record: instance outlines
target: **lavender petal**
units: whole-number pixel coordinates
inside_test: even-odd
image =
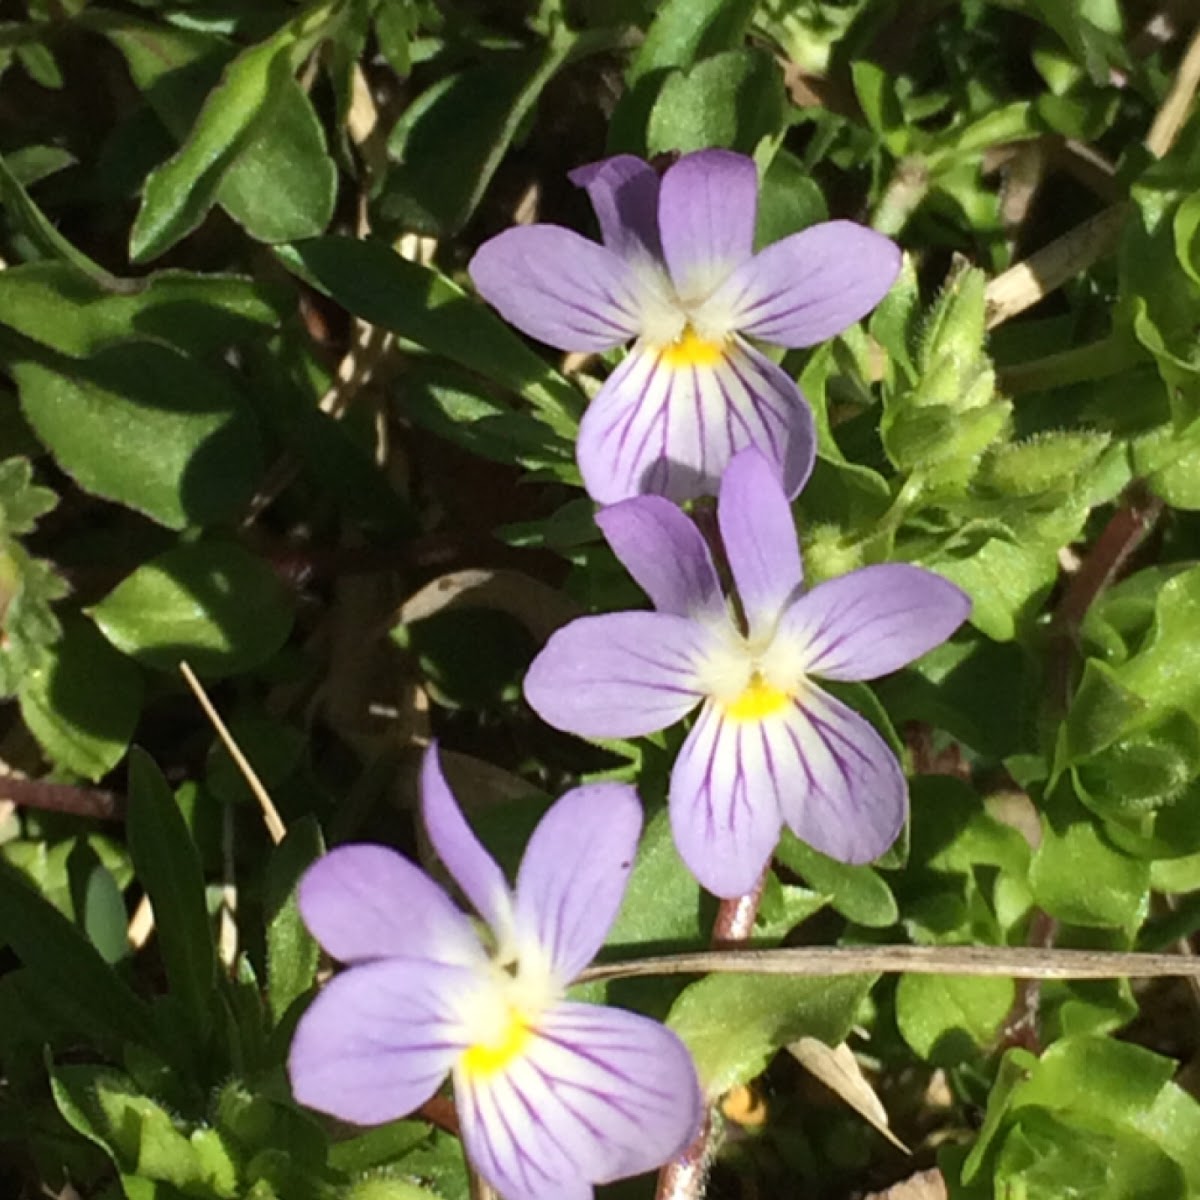
[[[722,539],[737,591],[748,620],[751,639],[773,631],[781,613],[802,584],[803,570],[794,518],[775,467],[757,448],[748,448],[735,455],[721,480],[718,513]]]
[[[784,821],[797,836],[828,856],[852,865],[868,862],[882,854],[896,839],[904,823],[908,808],[906,781],[894,754],[873,727],[862,717],[814,685],[810,684],[800,700],[788,710],[787,719],[770,730],[770,748],[781,784],[778,795]]]
[[[484,961],[483,948],[469,920],[456,908],[444,892],[415,865],[388,848],[371,845],[341,846],[317,861],[304,875],[297,896],[303,920],[327,953],[347,964],[400,956],[467,965]]]
[[[476,985],[478,973],[472,969],[410,959],[393,959],[353,967],[328,983],[301,1018],[292,1041],[288,1069],[294,1095],[301,1104],[356,1124],[375,1125],[406,1115],[432,1097],[467,1045],[463,1024],[455,1015]]]
[[[815,433],[812,413],[793,380],[744,340],[731,339],[717,362],[677,365],[661,349],[637,344],[590,404],[581,423],[576,452],[586,488],[593,498],[606,505],[644,493],[658,493],[678,502],[716,493],[722,473],[736,452],[754,444],[774,463],[788,496],[794,496],[808,478],[815,456]]]
[[[786,347],[808,347],[835,336],[870,312],[888,292],[900,271],[901,250],[886,237],[849,221],[832,221],[809,228],[765,248],[734,272],[711,298],[712,308],[730,312],[734,327],[754,337]]]
[[[970,614],[971,600],[961,589],[930,571],[907,564],[882,564],[867,567],[823,583],[794,602],[781,623],[780,634],[802,648],[808,674],[839,680],[867,680],[877,678],[910,663],[950,637]]]
[[[455,1088],[465,1148],[476,1169],[508,1200],[556,1200],[588,1197],[593,1183],[603,1183],[651,1170],[678,1154],[698,1133],[703,1107],[695,1070],[687,1050],[673,1033],[647,1017],[611,1008],[564,1003],[543,1014],[527,1051],[506,1070],[489,1078],[472,1077],[462,1070],[455,1072]]]
[[[425,827],[434,850],[470,902],[498,936],[502,937],[511,929],[512,911],[511,891],[500,868],[470,828],[442,772],[436,742],[425,753],[421,777],[422,810]]]
[[[779,792],[784,785],[767,721],[736,720],[727,716],[715,701],[707,702],[677,757],[670,781],[670,815],[674,839],[682,859],[703,886],[720,897],[731,898],[745,894],[755,887],[778,841],[783,821],[779,804]]]
[[[758,181],[753,159],[718,148],[685,155],[663,175],[659,197],[659,227],[664,257],[679,296],[690,303],[703,300],[751,256],[756,218]]]
[[[580,618],[556,632],[532,663],[523,683],[528,704],[551,726],[585,737],[614,738],[639,736],[668,727],[682,718],[701,699],[695,673],[708,648],[703,628],[684,618],[664,613],[632,612]]]
[[[567,229],[552,225],[514,227],[485,242],[473,257],[468,269],[478,293],[510,323],[525,333],[556,348],[578,351],[604,351],[630,340],[639,330],[637,284],[633,273],[616,253]]]
[[[659,496],[639,496],[605,508],[596,514],[596,521],[617,557],[650,598],[657,611],[683,616],[718,615],[725,611],[725,603],[709,550],[698,528],[676,505]]]
[[[649,164],[631,155],[618,155],[575,169],[568,174],[571,182],[586,189],[599,222],[604,244],[625,259],[649,258],[661,259],[661,246],[658,229],[659,176]]]
[[[600,783],[569,790],[545,815],[529,840],[519,871],[516,890],[516,926],[519,942],[533,941],[558,982],[566,987],[591,960],[603,943],[619,909],[635,858],[642,821],[641,809],[634,788],[622,784]]]

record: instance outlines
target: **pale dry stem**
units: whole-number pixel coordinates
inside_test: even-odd
[[[275,844],[280,843],[286,834],[286,828],[269,794],[251,764],[241,750],[193,671],[186,662],[179,662],[180,671],[259,804],[268,833]]]

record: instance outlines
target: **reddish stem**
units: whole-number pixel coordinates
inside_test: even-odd
[[[8,800],[20,807],[32,808],[103,820],[117,821],[124,818],[124,798],[110,791],[5,775],[0,781],[0,798]]]
[[[696,1139],[677,1157],[660,1169],[655,1200],[702,1200],[706,1190],[710,1172],[723,1136],[723,1125],[719,1116],[711,1109]],[[748,941],[752,934],[765,885],[767,866],[754,889],[745,895],[720,901],[711,936],[711,944],[714,949],[734,949]]]

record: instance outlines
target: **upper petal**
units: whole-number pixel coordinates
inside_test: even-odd
[[[686,302],[700,302],[749,258],[752,252],[756,217],[758,184],[756,166],[751,158],[725,150],[711,149],[685,155],[664,174],[659,193],[659,229],[664,256],[678,295]]]
[[[625,259],[642,255],[656,259],[662,258],[658,227],[659,175],[648,163],[632,155],[618,155],[604,160],[582,166],[568,173],[571,182],[586,189],[599,223],[604,244]]]
[[[800,646],[807,673],[838,680],[871,680],[907,665],[947,639],[968,617],[972,602],[960,588],[932,572],[907,564],[881,564],[863,568],[823,583],[795,601],[784,617],[780,633]]]
[[[867,228],[848,221],[832,221],[811,227],[766,247],[731,275],[709,302],[714,312],[720,312],[733,328],[775,344],[790,347],[807,347],[835,336],[870,312],[888,292],[900,271],[901,251],[891,240]]]
[[[614,783],[600,783],[569,790],[544,816],[529,841],[519,870],[516,892],[516,924],[519,943],[528,938],[536,944],[557,981],[565,987],[595,957],[617,915],[635,857],[642,821],[641,808],[633,787]]]
[[[607,505],[642,493],[658,493],[678,502],[716,493],[722,473],[736,452],[755,444],[777,468],[788,496],[796,495],[807,479],[815,457],[816,441],[812,413],[793,380],[751,345],[735,338],[713,348],[708,358],[684,362],[676,351],[638,344],[614,372],[583,415],[577,447],[577,457],[586,488],[593,498]]]
[[[523,684],[528,703],[549,725],[584,737],[613,738],[638,736],[663,729],[681,719],[700,699],[695,669],[706,653],[704,629],[688,619],[664,613],[630,612],[579,618],[554,633],[530,667]]]
[[[372,845],[346,845],[333,850],[310,867],[300,883],[298,902],[303,919],[317,941],[334,958],[349,963],[404,956],[465,965],[483,960],[483,948],[469,920],[419,868],[389,848]]]
[[[593,1185],[652,1170],[681,1152],[698,1133],[704,1107],[695,1070],[687,1050],[671,1030],[640,1015],[611,1008],[563,1002],[543,1015],[525,1053],[508,1068],[486,1079],[456,1071],[455,1089],[465,1148],[476,1169],[508,1200],[586,1200]]]
[[[356,1124],[375,1125],[406,1115],[432,1097],[468,1043],[463,1022],[456,1015],[463,996],[470,994],[478,977],[472,969],[407,959],[395,959],[353,967],[329,982],[301,1017],[290,1048],[288,1069],[294,1095],[304,1105]]]
[[[749,623],[751,639],[771,631],[785,607],[802,583],[803,569],[794,519],[775,466],[756,448],[751,447],[735,455],[721,480],[718,513],[722,540],[736,587]]]
[[[707,702],[680,752],[672,772],[670,784],[670,816],[675,843],[684,862],[704,887],[720,897],[738,897],[753,890],[771,857],[783,825],[778,796],[780,785],[767,722],[728,718],[717,703]]]
[[[707,544],[696,525],[674,504],[660,496],[638,496],[604,508],[596,514],[596,521],[617,557],[649,597],[658,611],[682,616],[724,613],[725,603]]]
[[[787,709],[777,731],[771,730],[771,750],[784,822],[801,838],[826,855],[847,863],[865,863],[879,856],[894,842],[904,823],[908,806],[906,781],[894,754],[873,727],[862,717],[813,684],[808,686],[798,701]]]
[[[478,291],[506,320],[527,334],[559,349],[579,351],[604,351],[631,339],[640,329],[639,306],[633,272],[615,252],[564,228],[552,225],[534,225],[511,228],[482,244],[467,268]]]
[[[470,828],[442,772],[436,742],[427,750],[422,764],[421,785],[424,824],[431,843],[438,856],[471,903],[502,941],[511,930],[512,902],[510,889],[501,869]]]

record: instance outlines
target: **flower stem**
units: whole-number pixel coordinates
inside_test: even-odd
[[[678,1157],[660,1169],[655,1200],[703,1200],[712,1166],[724,1134],[724,1123],[718,1112],[711,1108],[697,1137]],[[712,948],[716,950],[734,949],[748,941],[752,933],[762,896],[768,865],[752,891],[742,896],[720,901],[711,937]]]

